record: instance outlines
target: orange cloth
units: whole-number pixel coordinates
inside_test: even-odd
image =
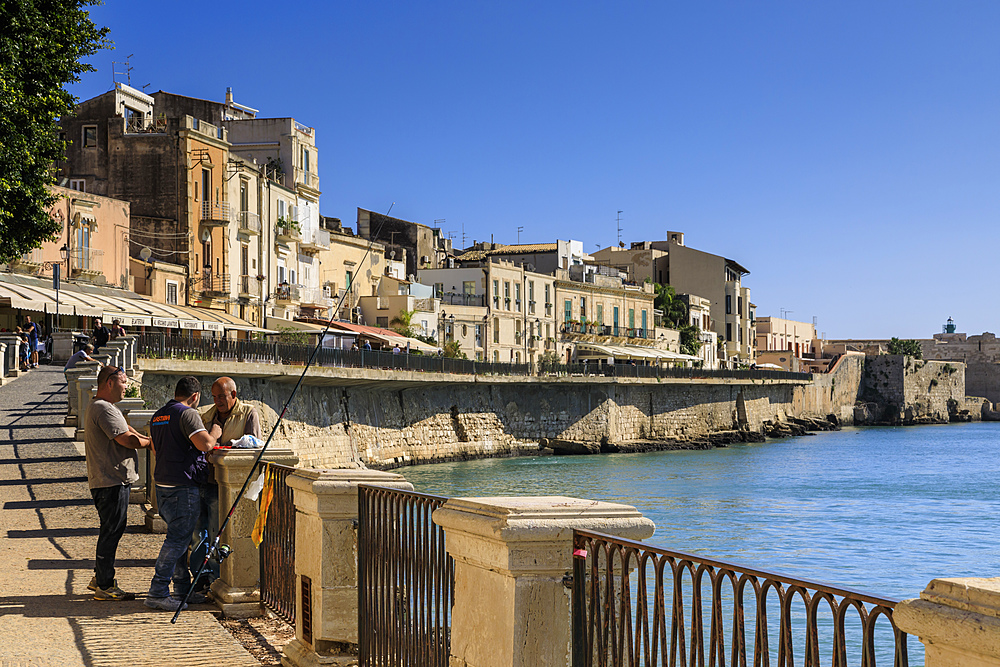
[[[270,463],[268,463],[265,472],[265,480],[260,499],[260,508],[251,537],[256,547],[258,548],[263,539],[263,535],[269,507],[273,497],[273,477]]]

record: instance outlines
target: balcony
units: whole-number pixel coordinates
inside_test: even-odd
[[[124,118],[125,126],[124,134],[139,134],[162,133],[166,133],[167,123],[166,118],[162,116],[155,118],[148,118],[141,114],[134,114]]]
[[[330,245],[330,235],[329,231],[321,229],[309,229],[303,233],[299,242],[299,247],[300,251],[308,253],[313,253],[329,249]]]
[[[214,274],[210,271],[204,271],[200,280],[201,293],[210,296],[228,296],[230,292],[230,275],[226,274]]]
[[[223,202],[203,201],[202,206],[201,223],[209,225],[226,225],[233,221],[233,213],[228,202]]]
[[[319,188],[319,178],[316,173],[297,168],[295,170],[295,177],[296,183],[300,183],[311,189],[318,190]]]
[[[85,247],[81,248],[74,248],[69,251],[69,259],[71,270],[71,277],[87,279],[95,277],[103,274],[103,250],[97,250]]]
[[[237,213],[237,218],[239,226],[239,232],[249,235],[259,235],[262,229],[259,215],[255,213],[247,211],[241,211]]]
[[[453,292],[448,292],[439,295],[442,305],[485,306],[485,295],[468,294]]]
[[[302,306],[307,307],[324,309],[329,308],[334,304],[329,290],[322,288],[303,288],[301,291],[301,297],[300,302]]]
[[[239,275],[239,296],[245,298],[260,298],[262,291],[262,282],[257,280],[256,276],[244,275]]]
[[[293,226],[281,223],[282,218],[279,218],[279,223],[275,226],[276,241],[282,243],[296,242],[300,240],[301,236],[299,229]]]
[[[302,296],[301,291],[304,286],[296,284],[292,285],[284,283],[276,287],[274,295],[275,301],[280,304],[287,304],[300,301]]]
[[[36,274],[42,269],[44,262],[41,249],[36,249],[24,254],[17,258],[9,264],[10,269],[18,273]]]

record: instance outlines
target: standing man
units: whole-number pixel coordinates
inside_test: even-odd
[[[125,529],[131,485],[137,481],[137,449],[151,447],[151,441],[128,425],[123,415],[114,404],[121,400],[127,386],[127,376],[122,368],[104,367],[99,371],[96,396],[87,409],[85,417],[85,451],[89,486],[100,520],[100,526],[96,549],[95,575],[88,587],[93,590],[95,600],[134,600],[136,595],[120,590],[115,579],[115,563],[117,547]]]
[[[154,573],[145,602],[147,607],[169,611],[178,611],[191,587],[191,580],[188,568],[188,548],[193,530],[200,513],[200,487],[205,481],[207,463],[203,454],[212,449],[220,432],[214,434],[207,431],[195,407],[200,403],[201,386],[197,379],[186,375],[177,382],[174,398],[154,414],[150,422],[150,431],[157,456],[154,474],[159,512],[167,524],[166,535],[155,565]],[[192,595],[189,599],[194,603],[206,601],[203,595]],[[174,597],[170,596],[170,582],[173,581]]]
[[[107,345],[110,339],[111,333],[107,327],[104,327],[100,318],[95,318],[94,323],[94,329],[92,333],[93,344],[95,349],[95,353],[99,353],[101,347],[103,347]]]
[[[37,324],[33,322],[30,315],[27,315],[24,330],[28,337],[29,368],[36,368],[38,365],[38,358],[37,349],[39,334],[39,329]]]
[[[232,442],[248,434],[261,439],[261,419],[256,406],[238,400],[236,383],[229,377],[220,377],[211,386],[213,405],[201,410],[201,417],[205,427],[212,432],[219,429],[218,444],[224,447],[231,446]],[[192,538],[193,547],[191,563],[193,575],[197,574],[197,570],[204,558],[204,550],[219,532],[218,485],[210,465],[206,484],[202,486],[201,514]],[[210,563],[210,573],[195,584],[195,591],[204,591],[219,574],[219,563]]]

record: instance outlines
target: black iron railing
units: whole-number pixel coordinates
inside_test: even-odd
[[[260,463],[260,471],[267,470],[272,479],[273,496],[269,506],[262,541],[259,548],[260,582],[260,593],[262,602],[277,615],[294,627],[296,616],[295,579],[295,509],[292,489],[285,484],[288,475],[296,468],[272,463]]]
[[[451,616],[453,603],[454,563],[446,551],[443,530],[432,522],[430,514],[447,500],[441,497],[380,487],[360,485],[359,491],[358,563],[359,567],[359,654],[361,667],[447,667],[449,659]]]
[[[683,367],[667,367],[651,365],[618,363],[614,364],[592,363],[558,364],[540,363],[539,374],[553,376],[594,376],[615,377],[699,379],[791,380],[800,381],[812,381],[812,374],[781,371],[757,370],[713,370]]]
[[[766,667],[772,663],[780,667],[831,665],[835,667],[889,665],[908,667],[907,635],[896,628],[892,620],[894,600],[655,547],[590,531],[574,531],[573,618],[573,667],[667,667]],[[778,613],[777,626],[769,625],[768,607]]]

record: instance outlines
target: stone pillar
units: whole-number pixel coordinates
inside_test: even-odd
[[[556,496],[543,497],[481,498],[453,498],[433,513],[433,521],[445,530],[446,548],[455,561],[455,604],[453,609],[450,664],[454,667],[497,667],[568,666],[571,659],[571,591],[563,581],[573,570],[572,530],[576,528],[593,530],[635,540],[651,537],[655,525],[632,506]]]
[[[259,581],[259,553],[251,538],[259,507],[259,503],[244,496],[223,533],[220,542],[230,545],[233,554],[221,564],[220,578],[213,582],[212,588],[217,604],[227,617],[243,618],[261,615]],[[219,449],[208,453],[207,458],[214,465],[219,488],[220,526],[228,513],[251,470],[260,450],[254,449]],[[289,449],[268,449],[262,460],[288,466],[297,465],[299,458]]]
[[[7,345],[6,343],[0,342],[0,385],[4,384],[5,378],[5,374],[2,366],[6,363]]]
[[[135,335],[129,335],[118,339],[127,342],[126,353],[126,358],[127,374],[131,377],[135,375],[137,364],[137,355],[138,337]]]
[[[52,353],[52,358],[53,362],[64,363],[71,357],[74,352],[74,336],[72,332],[66,331],[58,331],[52,333],[53,342]]]
[[[285,482],[293,489],[296,509],[295,559],[296,593],[296,638],[283,649],[282,666],[291,667],[344,664],[357,664],[338,660],[338,654],[349,653],[358,643],[357,537],[356,524],[358,517],[358,484],[369,484],[412,491],[412,485],[399,474],[370,470],[351,469],[335,470],[299,469]],[[307,642],[304,637],[301,588],[302,576],[311,579],[311,596],[312,642]]]
[[[108,357],[108,364],[117,367],[121,367],[123,364],[124,351],[122,345],[114,341],[103,347],[102,350]]]
[[[7,354],[4,358],[4,368],[0,371],[0,375],[7,377],[17,377],[20,372],[19,367],[18,348],[19,340],[16,335],[8,334],[0,334],[0,342],[5,343],[6,345]]]
[[[925,646],[925,667],[1000,667],[1000,577],[994,578],[953,578],[932,580],[917,599],[903,600],[893,610],[893,620],[898,628],[908,634],[917,636]]]
[[[67,380],[67,391],[68,403],[67,416],[64,422],[64,426],[76,426],[83,423],[79,409],[79,392],[78,381],[80,377],[87,376],[93,376],[95,380],[100,366],[95,362],[80,362],[73,368],[64,372]]]
[[[78,416],[75,435],[75,440],[80,442],[84,441],[84,431],[86,411],[89,406],[93,394],[92,390],[96,390],[97,384],[97,375],[90,376],[82,375],[77,378],[78,402]]]
[[[142,504],[147,502],[147,494],[150,488],[150,451],[146,449],[137,450],[138,458],[138,470],[139,480],[133,487],[130,499],[130,504]],[[126,415],[126,420],[131,427],[148,436],[148,423],[154,413],[154,410],[132,409]],[[153,517],[162,520],[154,510]],[[155,503],[155,492],[153,498],[152,502]],[[146,524],[151,529],[152,525]]]

